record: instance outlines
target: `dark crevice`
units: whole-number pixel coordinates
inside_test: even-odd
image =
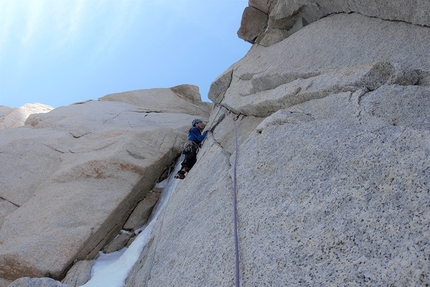
[[[8,200],[3,197],[0,196],[0,199],[5,201],[17,207],[18,208],[21,206],[19,205],[14,203]]]

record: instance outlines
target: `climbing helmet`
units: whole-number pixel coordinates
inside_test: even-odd
[[[202,122],[202,120],[198,119],[194,119],[192,122],[192,126],[196,126],[195,125]]]

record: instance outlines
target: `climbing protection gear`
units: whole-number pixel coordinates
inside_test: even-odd
[[[197,154],[199,150],[199,146],[196,142],[192,141],[188,141],[184,143],[181,148],[183,154],[191,152],[195,152]]]

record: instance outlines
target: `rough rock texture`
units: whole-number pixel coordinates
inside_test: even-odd
[[[233,229],[233,176],[237,154],[238,225],[240,260],[240,278],[242,286],[425,286],[430,284],[430,87],[429,83],[430,67],[430,28],[399,22],[386,21],[355,14],[339,14],[311,23],[281,42],[269,47],[253,46],[246,56],[221,75],[213,84],[209,96],[215,102],[225,107],[212,112],[209,127],[222,119],[203,146],[196,164],[172,195],[161,228],[143,251],[125,286],[234,286],[235,264]],[[235,129],[238,133],[238,154],[235,145]]]
[[[24,277],[16,280],[11,283],[8,287],[69,287],[69,285],[63,284],[62,283],[51,278],[34,278]]]
[[[102,252],[106,254],[114,252],[120,250],[125,247],[126,247],[128,242],[132,236],[132,233],[128,232],[123,232],[118,235],[110,242],[103,248]]]
[[[42,113],[46,113],[54,109],[51,106],[38,103],[33,104],[26,104],[18,108],[11,108],[3,106],[0,106],[0,130],[8,128],[23,126],[26,120],[31,114]]]
[[[244,59],[229,69],[213,83],[209,92],[209,98],[217,103],[222,101],[224,105],[238,113],[257,116],[267,116],[281,108],[285,108],[312,99],[325,97],[330,94],[347,91],[374,90],[383,85],[429,85],[429,54],[427,45],[430,41],[429,28],[398,22],[386,21],[367,17],[356,14],[340,14],[320,20],[316,25],[302,29],[282,42],[268,47],[254,45]]]
[[[12,280],[8,280],[6,279],[0,278],[0,287],[7,287],[11,282],[12,284]]]
[[[140,201],[134,209],[132,213],[122,228],[125,230],[133,231],[141,227],[146,223],[148,219],[151,214],[152,210],[160,196],[160,193],[154,192],[150,192],[144,199]]]
[[[55,109],[49,113],[29,116],[24,127],[0,130],[0,161],[9,164],[3,166],[0,175],[0,277],[11,279],[22,277],[50,277],[61,280],[67,270],[76,259],[93,259],[106,243],[116,236],[136,204],[150,191],[163,171],[180,152],[180,146],[185,141],[192,119],[202,117],[211,104],[197,101],[194,86],[181,86],[176,89],[184,92],[193,91],[191,95],[175,95],[178,102],[175,112],[163,112],[154,105],[141,107],[125,103],[109,101],[94,101]],[[146,93],[140,93],[140,103],[145,103]],[[160,94],[172,93],[172,89],[160,89]],[[195,112],[189,107],[183,109],[186,99]],[[175,98],[170,95],[171,105],[174,106]],[[116,96],[116,100],[120,101],[122,97]]]
[[[240,29],[239,27],[238,36],[243,39],[252,43],[257,43],[264,46],[269,46],[282,40],[298,30],[309,24],[329,15],[337,13],[357,13],[371,17],[381,18],[387,20],[401,21],[414,24],[426,26],[430,26],[430,9],[427,0],[414,0],[410,1],[392,0],[377,0],[373,1],[361,0],[282,0],[273,1],[266,0],[249,1],[249,7],[245,8]],[[261,22],[261,20],[254,21],[248,14],[249,8],[255,8],[267,14],[266,28],[258,35],[243,32],[250,30],[246,28]]]
[[[201,99],[198,87],[193,85],[180,85],[168,89],[164,88],[160,88],[140,90],[126,92],[107,95],[98,99],[101,101],[119,101],[129,103],[135,105],[140,106],[142,111],[165,113],[176,113],[179,111],[186,113],[203,117],[207,117],[212,107],[207,103],[201,101]]]
[[[268,15],[265,13],[253,7],[246,7],[243,13],[241,22],[241,26],[237,34],[241,38],[251,43],[253,43],[258,36],[263,33],[267,26]]]
[[[429,1],[411,1],[403,4],[398,1],[278,1],[276,6],[270,6],[271,1],[249,1],[271,17],[281,15],[277,23],[295,26],[298,31],[282,41],[267,47],[255,44],[244,58],[233,65],[212,84],[208,97],[220,105],[212,111],[208,128],[213,128],[199,153],[197,163],[171,196],[162,221],[157,222],[152,235],[126,281],[125,287],[157,286],[233,286],[235,282],[235,256],[233,218],[233,188],[237,179],[237,196],[240,286],[430,286],[430,73],[430,28],[417,20],[428,18]],[[67,158],[87,150],[104,150],[103,154],[84,153],[97,163],[108,154],[118,155],[114,159],[128,161],[143,160],[140,146],[126,145],[126,149],[112,150],[115,144],[101,139],[119,133],[124,146],[124,133],[104,130],[106,123],[118,122],[135,128],[143,120],[122,119],[128,115],[117,102],[112,109],[105,100],[101,110],[108,111],[109,118],[98,116],[97,131],[86,129],[91,121],[67,123],[54,111],[48,114],[56,120],[45,121],[40,115],[29,119],[27,127],[15,129],[25,131],[28,137],[2,148],[0,155],[37,186],[36,192],[19,181],[1,188],[2,192],[14,188],[22,192],[2,194],[3,204],[15,212],[7,216],[0,231],[0,242],[8,234],[16,235],[18,243],[47,228],[42,223],[58,216],[59,210],[79,219],[75,227],[66,219],[40,237],[52,244],[65,238],[57,232],[67,228],[76,233],[93,225],[93,214],[84,218],[81,214],[95,209],[86,202],[96,198],[98,207],[111,203],[120,192],[111,190],[111,184],[99,188],[90,185],[91,196],[84,197],[84,206],[75,213],[68,211],[66,206],[59,206],[56,199],[82,187],[76,177],[64,176],[81,171],[83,159]],[[142,103],[142,109],[168,110],[135,98],[139,94],[125,93],[123,98],[129,103]],[[127,183],[132,188],[132,180],[116,168],[102,172]],[[161,102],[175,94],[180,96],[193,87],[178,87],[162,93]],[[29,219],[25,209],[36,204],[49,211]],[[35,255],[70,251],[67,241]],[[153,137],[159,139],[160,131],[153,112],[142,118],[156,128]],[[18,169],[31,147],[35,147],[31,160],[37,165]],[[160,121],[179,134],[183,133],[177,115],[174,122]],[[62,193],[42,191],[41,187],[50,186],[60,179]],[[78,146],[69,142],[62,131],[76,139],[94,138]],[[39,229],[14,228],[20,221],[44,227]],[[33,268],[38,262],[26,262],[29,251],[25,257],[18,254],[19,263]],[[0,132],[0,138],[11,139],[14,135],[11,129]],[[349,11],[357,11],[370,17],[356,13],[331,15],[342,11],[347,2]],[[40,125],[50,129],[37,135],[32,132]],[[14,244],[2,244],[0,250],[14,249]],[[150,145],[158,152],[163,145],[157,142]],[[73,114],[89,113],[82,108],[73,110]],[[100,108],[87,103],[93,113]],[[0,176],[12,178],[10,170]],[[16,156],[7,158],[13,151]]]
[[[83,285],[87,282],[88,282],[91,277],[91,273],[94,262],[91,260],[82,260],[84,261],[79,261],[75,263],[72,267],[67,273],[66,277],[62,280],[62,283],[67,285],[71,287],[77,287]]]

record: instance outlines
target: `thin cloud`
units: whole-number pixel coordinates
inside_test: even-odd
[[[55,12],[55,26],[56,40],[53,44],[53,49],[59,49],[67,45],[73,45],[75,41],[79,38],[84,27],[84,18],[89,4],[90,6],[91,1],[78,0],[76,1],[60,1],[56,2]]]
[[[13,7],[9,1],[0,1],[0,55],[1,55],[5,45],[6,45],[7,41],[10,36],[12,26],[14,17],[13,8]]]
[[[43,18],[42,18],[44,6],[43,0],[33,0],[30,5],[26,6],[26,11],[25,12],[27,15],[26,27],[22,37],[21,38],[21,43],[24,45],[28,45],[35,39],[36,35],[40,30],[41,23]]]
[[[97,58],[100,55],[109,55],[113,53],[121,42],[123,35],[127,33],[129,28],[141,11],[143,1],[137,1],[124,0],[115,2],[103,1],[98,9],[104,12],[102,16],[107,18],[99,21],[104,24],[104,29],[100,33],[99,39],[93,53],[93,58]],[[108,12],[105,5],[110,5]],[[111,5],[115,5],[114,9]]]

